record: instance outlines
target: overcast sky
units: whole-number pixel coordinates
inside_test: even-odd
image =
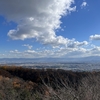
[[[0,58],[42,58],[47,57],[58,58],[62,58],[75,57],[73,58],[79,57],[96,56],[100,56],[100,0],[49,0],[0,0]]]

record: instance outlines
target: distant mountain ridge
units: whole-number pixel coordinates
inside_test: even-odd
[[[76,58],[0,58],[0,63],[51,63],[64,62],[62,63],[71,62],[100,62],[100,56],[88,56],[90,57]]]

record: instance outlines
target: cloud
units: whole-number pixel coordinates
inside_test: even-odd
[[[95,46],[94,44],[94,47],[89,50],[90,55],[93,56],[100,56],[100,46]]]
[[[7,55],[3,54],[0,54],[0,58],[5,57]]]
[[[55,30],[60,28],[60,24],[62,23],[60,19],[61,19],[61,17],[66,15],[70,13],[71,12],[76,10],[76,6],[73,7],[71,6],[74,2],[74,0],[40,0],[27,0],[29,1],[23,0],[11,0],[8,2],[5,0],[0,0],[0,14],[6,17],[8,21],[13,21],[18,24],[16,28],[16,29],[9,30],[8,35],[8,36],[14,40],[18,40],[19,39],[23,40],[29,38],[37,38],[35,39],[43,44],[49,44],[54,46],[55,45],[66,45],[68,41],[68,39],[67,39],[62,36],[57,36],[55,32]]]
[[[92,49],[89,50],[81,47],[79,48],[71,48],[65,47],[67,48],[64,47],[62,47],[58,49],[53,48],[55,49],[48,49],[38,50],[34,50],[30,49],[32,50],[27,50],[19,52],[18,50],[11,50],[9,54],[10,54],[9,57],[15,57],[19,58],[17,57],[24,58],[22,57],[27,58],[42,58],[40,57],[46,58],[44,57],[49,58],[49,57],[54,58],[62,58],[77,57],[85,57],[89,55],[89,54],[94,52],[93,51]]]
[[[68,47],[73,48],[80,47],[86,45],[88,45],[88,42],[86,41],[81,42],[77,41],[73,41],[72,43],[69,43]]]
[[[23,44],[25,45],[21,45],[29,48],[27,49],[32,49],[33,46],[28,44]]]
[[[95,35],[91,35],[90,38],[90,40],[100,40],[100,35],[96,34]]]
[[[87,50],[88,52],[88,50],[84,48],[73,48],[75,49],[71,49],[73,50],[69,52],[64,56],[67,57],[72,58],[70,57],[75,58],[79,58],[88,56]]]
[[[81,5],[81,7],[82,9],[87,6],[87,2],[84,1]]]
[[[11,50],[10,53],[18,54],[21,53],[17,50]]]
[[[9,54],[5,53],[8,54],[5,56],[9,57],[13,58],[14,57],[21,58],[25,57],[23,58],[46,58],[44,57],[48,58],[52,57],[50,58],[72,58],[70,57],[74,58],[78,58],[92,56],[100,56],[100,46],[95,46],[97,45],[90,44],[86,41],[81,42],[75,41],[75,40],[74,38],[72,42],[71,40],[69,44],[71,45],[65,46],[67,47],[63,46],[58,48],[51,48],[45,47],[45,48],[43,47],[39,49],[40,48],[33,50],[35,49],[30,48],[32,49],[24,50],[25,51],[12,50],[7,53]],[[88,48],[87,45],[91,47]],[[26,46],[27,46],[27,44],[23,45]]]

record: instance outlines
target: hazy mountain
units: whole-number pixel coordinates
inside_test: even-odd
[[[99,62],[100,60],[100,56],[90,56],[90,57],[76,58],[0,58],[0,63],[50,63],[51,62],[53,63],[56,62],[54,63],[59,62],[64,62],[62,63],[71,62]]]

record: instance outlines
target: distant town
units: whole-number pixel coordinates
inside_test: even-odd
[[[83,60],[84,61],[80,60],[81,61],[77,60],[76,61],[72,59],[72,61],[70,60],[66,61],[65,59],[50,59],[52,58],[46,59],[47,58],[43,59],[21,59],[23,58],[19,59],[21,58],[14,59],[10,58],[12,59],[7,59],[8,58],[4,59],[0,59],[0,66],[4,65],[11,66],[20,66],[25,68],[40,69],[62,69],[66,70],[79,71],[100,71],[100,62],[98,61],[93,61],[87,60],[87,62]]]

